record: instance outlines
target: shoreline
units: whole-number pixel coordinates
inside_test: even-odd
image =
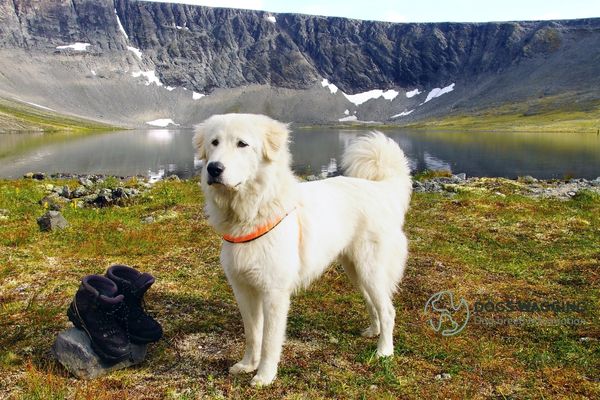
[[[464,193],[472,193],[487,194],[502,197],[510,195],[517,195],[536,198],[553,198],[566,200],[590,193],[600,194],[600,176],[594,179],[577,178],[561,179],[537,179],[531,176],[525,176],[514,179],[499,177],[467,177],[466,173],[451,174],[445,171],[427,171],[413,174],[413,193],[439,193],[445,195],[454,195]],[[126,176],[119,176],[99,174],[83,174],[61,173],[48,174],[30,172],[19,178],[0,178],[0,181],[7,181],[18,182],[22,180],[30,180],[44,182],[58,181],[62,185],[56,186],[47,184],[47,192],[56,194],[64,202],[69,202],[74,199],[81,198],[91,205],[108,205],[112,202],[104,199],[98,201],[98,197],[113,198],[121,198],[123,187],[136,187],[140,189],[148,189],[157,182],[182,181],[192,181],[199,180],[198,176],[183,178],[173,174],[160,179],[153,179],[142,175]],[[313,175],[303,176],[297,176],[302,181],[314,181],[334,177],[336,174],[325,177]],[[78,192],[82,195],[73,197],[73,193]],[[78,182],[69,184],[69,180]]]

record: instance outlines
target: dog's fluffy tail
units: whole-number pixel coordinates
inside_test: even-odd
[[[396,142],[377,131],[373,131],[367,135],[360,137],[352,142],[345,151],[342,158],[342,166],[347,176],[376,181],[382,181],[395,178],[399,178],[411,187],[410,170],[408,161],[403,152]]]

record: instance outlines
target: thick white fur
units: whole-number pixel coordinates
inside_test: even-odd
[[[299,183],[291,171],[288,144],[288,126],[264,116],[245,114],[215,115],[198,126],[194,141],[198,153],[207,163],[219,161],[225,166],[222,184],[208,185],[206,167],[202,168],[201,183],[206,199],[206,211],[211,225],[221,234],[244,235],[293,209],[296,209],[269,233],[251,242],[240,244],[222,243],[221,260],[226,276],[233,289],[243,320],[246,342],[243,359],[229,369],[233,374],[258,370],[252,381],[252,385],[268,385],[274,380],[285,336],[286,320],[292,293],[310,284],[336,259],[340,260],[347,274],[363,295],[370,317],[370,324],[362,334],[369,337],[379,336],[377,356],[391,356],[393,352],[393,332],[395,313],[392,297],[402,277],[408,253],[407,239],[403,231],[404,216],[409,204],[412,186],[407,160],[398,145],[382,133],[373,132],[354,141],[345,151],[342,163],[347,175],[314,182]],[[240,139],[249,145],[242,148],[237,146]]]

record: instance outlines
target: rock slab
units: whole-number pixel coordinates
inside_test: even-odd
[[[59,333],[51,349],[53,354],[64,367],[72,374],[81,379],[93,379],[117,370],[125,368],[141,363],[145,358],[147,349],[147,345],[141,345],[131,344],[131,351],[132,355],[130,359],[114,364],[106,363],[100,359],[92,349],[90,340],[86,333],[74,327]]]

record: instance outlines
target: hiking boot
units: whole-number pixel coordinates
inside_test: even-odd
[[[96,275],[90,275],[83,278],[79,288],[67,311],[68,318],[77,328],[85,332],[90,339],[93,350],[104,362],[116,363],[130,358],[131,352],[129,339],[126,332],[118,322],[116,316],[124,312],[125,304],[123,295],[118,294],[118,289],[114,282],[102,276]]]
[[[120,294],[124,295],[124,302],[127,306],[127,313],[121,316],[120,322],[126,329],[129,335],[131,342],[138,344],[145,344],[158,341],[162,336],[163,332],[160,324],[145,311],[143,298],[145,293],[155,281],[152,275],[145,273],[141,273],[134,269],[125,265],[121,265],[117,264],[110,267],[107,271],[106,276],[116,284]]]

